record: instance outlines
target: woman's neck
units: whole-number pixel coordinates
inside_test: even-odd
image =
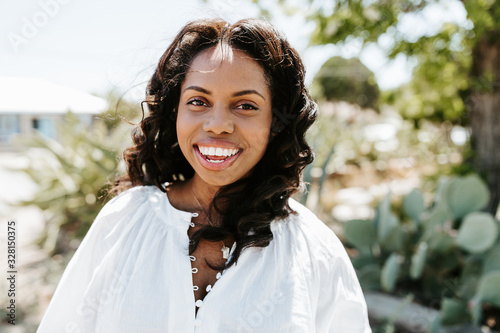
[[[174,208],[185,211],[196,212],[202,213],[206,215],[215,196],[220,187],[212,186],[204,182],[195,175],[194,177],[186,181],[173,183],[168,186],[166,190],[170,203]]]
[[[217,192],[220,188],[219,186],[215,186],[207,184],[200,178],[195,175],[187,181],[185,185],[187,191],[191,193],[198,205],[200,205],[203,210],[208,211],[209,208]]]

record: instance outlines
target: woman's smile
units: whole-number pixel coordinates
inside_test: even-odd
[[[210,170],[222,170],[233,164],[239,156],[243,149],[235,148],[226,148],[222,146],[194,145],[194,148],[200,160],[200,163],[206,168]]]

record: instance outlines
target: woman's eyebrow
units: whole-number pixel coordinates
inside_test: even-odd
[[[197,86],[190,86],[186,87],[183,91],[185,92],[187,90],[193,90],[204,93],[204,94],[211,95],[211,92],[201,87]]]
[[[266,100],[264,96],[257,91],[255,90],[244,90],[242,91],[236,92],[234,95],[233,93],[233,97],[236,97],[251,94],[256,94],[261,97],[264,101]]]
[[[243,90],[235,93],[231,96],[235,97],[252,94],[255,94],[261,97],[264,101],[266,100],[264,96],[262,94],[255,90],[251,89],[247,90]],[[189,86],[185,88],[184,91],[189,90],[193,90],[209,95],[211,95],[211,92],[201,87],[197,86]]]

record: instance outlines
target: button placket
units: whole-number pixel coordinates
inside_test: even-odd
[[[203,299],[194,299],[195,310],[195,320],[194,322],[196,332],[196,329],[202,326],[202,321],[204,309],[204,305],[207,299],[212,293],[216,283],[217,283],[222,276],[225,270],[219,271],[216,275],[216,281],[212,284],[208,284],[205,289],[207,293]],[[198,273],[198,268],[192,266],[194,261],[198,259],[193,255],[188,255],[191,262],[191,266],[192,274]],[[199,216],[199,213],[190,213],[191,217],[188,222],[188,227],[195,227],[195,225],[191,218]],[[234,251],[236,243],[233,244],[229,251],[230,257]],[[193,284],[193,291],[197,291],[200,290],[200,286]],[[190,239],[188,244],[193,245],[194,241]]]

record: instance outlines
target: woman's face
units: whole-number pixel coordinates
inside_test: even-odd
[[[182,84],[177,119],[177,137],[181,150],[195,172],[195,177],[199,177],[208,185],[223,186],[234,182],[249,174],[265,153],[272,120],[271,94],[262,69],[259,64],[244,52],[221,45],[202,51],[194,58]]]

